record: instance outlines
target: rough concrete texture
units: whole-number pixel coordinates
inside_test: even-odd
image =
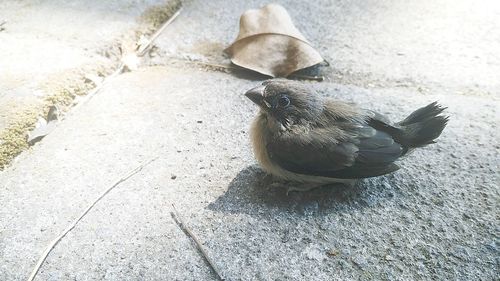
[[[25,279],[48,243],[85,209],[99,194],[137,165],[153,157],[159,158],[106,196],[54,249],[40,271],[38,280],[216,280],[213,274],[195,249],[193,244],[169,216],[173,202],[188,225],[196,233],[228,280],[497,280],[499,266],[498,237],[499,178],[498,87],[487,77],[500,63],[493,55],[484,69],[469,55],[472,75],[430,68],[423,61],[435,56],[443,69],[452,68],[456,57],[436,47],[410,46],[422,38],[402,44],[418,51],[413,59],[390,55],[399,36],[417,36],[446,39],[449,29],[410,34],[385,31],[375,45],[358,45],[357,50],[367,48],[382,55],[374,59],[369,51],[363,55],[343,45],[348,32],[355,30],[360,18],[360,4],[335,1],[325,9],[322,3],[283,2],[302,31],[327,57],[335,58],[333,73],[341,68],[342,75],[356,79],[324,82],[308,84],[322,95],[353,101],[364,107],[380,111],[397,121],[416,108],[436,100],[449,107],[450,123],[437,144],[416,151],[402,162],[402,169],[394,174],[362,181],[355,188],[333,187],[286,195],[284,190],[269,186],[251,153],[247,129],[257,110],[241,93],[260,82],[249,76],[242,77],[196,68],[187,63],[148,68],[116,77],[97,95],[58,126],[55,131],[0,174],[0,280]],[[236,24],[239,13],[262,2],[224,4],[220,1],[191,1],[186,4],[183,14],[159,40],[159,54],[155,63],[172,63],[167,56],[222,60],[213,50],[230,42],[237,31]],[[407,9],[386,0],[385,5],[367,5],[363,10],[381,20],[400,22],[403,18],[428,17],[423,11],[440,11],[444,2],[412,3]],[[475,29],[489,20],[488,15],[499,10],[487,8],[483,16],[474,17],[466,28]],[[404,86],[392,83],[399,75],[417,82]],[[449,18],[461,23],[461,14],[450,8]],[[464,94],[459,91],[473,85],[477,79],[477,91]],[[385,55],[394,61],[389,67],[380,64]],[[383,82],[366,88],[373,76]],[[479,4],[460,2],[478,10]],[[368,21],[359,28],[378,26]],[[483,42],[485,51],[495,44]],[[418,91],[419,86],[435,91]],[[326,17],[328,9],[336,12]]]

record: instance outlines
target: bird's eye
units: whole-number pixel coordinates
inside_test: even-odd
[[[290,99],[286,96],[281,96],[278,101],[278,105],[281,107],[288,107],[286,106],[290,105]]]

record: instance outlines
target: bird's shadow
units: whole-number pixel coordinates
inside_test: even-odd
[[[289,212],[307,215],[322,215],[337,212],[347,211],[351,209],[359,209],[375,207],[387,200],[391,200],[398,191],[397,186],[389,184],[391,176],[368,179],[358,182],[354,187],[339,184],[325,186],[304,192],[293,192],[287,193],[285,188],[272,185],[268,177],[257,165],[251,165],[240,171],[230,183],[226,192],[206,207],[212,211],[235,214],[243,214],[259,216],[267,212]]]

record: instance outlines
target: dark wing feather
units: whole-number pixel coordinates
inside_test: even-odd
[[[313,129],[306,134],[280,137],[270,142],[267,148],[271,159],[285,169],[297,173],[311,175],[345,179],[356,178],[363,178],[377,176],[392,172],[400,168],[393,162],[401,156],[404,150],[401,145],[394,141],[391,135],[383,131],[374,128],[367,124],[357,124],[357,126],[346,126],[350,137],[340,143],[335,139],[335,135],[325,136],[328,130],[320,129],[321,135],[317,137],[313,135],[318,133]]]
[[[329,145],[326,143],[312,142],[306,143],[291,141],[279,142],[281,141],[270,142],[267,148],[271,159],[287,170],[299,173],[307,174],[322,173],[330,171],[340,170],[353,165],[358,149],[354,144],[348,142],[337,145]]]

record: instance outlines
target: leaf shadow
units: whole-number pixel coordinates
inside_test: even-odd
[[[325,215],[336,212],[342,212],[375,207],[387,200],[391,200],[398,191],[396,186],[388,183],[392,176],[381,177],[362,180],[352,187],[339,184],[329,185],[304,192],[291,192],[287,195],[285,188],[272,186],[265,173],[256,165],[246,167],[240,171],[230,183],[226,192],[208,205],[208,209],[213,211],[231,214],[245,214],[253,216],[261,216],[266,213],[272,212],[276,213],[287,212],[302,215]]]
[[[327,74],[330,68],[322,63],[298,70],[289,75],[286,79],[297,80],[312,80],[306,77],[326,77]],[[273,77],[259,73],[259,72],[236,65],[231,62],[231,74],[237,78],[246,80],[251,81],[263,81],[273,79]]]

